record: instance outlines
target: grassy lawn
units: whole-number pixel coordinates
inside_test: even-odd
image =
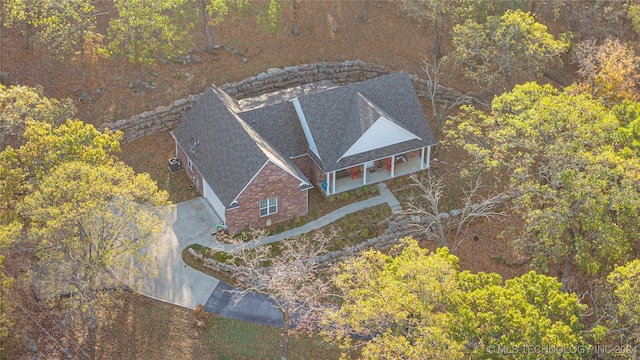
[[[200,329],[195,326],[194,312],[190,310],[130,293],[120,295],[126,297],[124,306],[114,311],[115,321],[109,326],[99,328],[94,345],[85,344],[94,359],[247,359],[280,359],[280,329],[241,321],[223,318],[213,315],[207,315],[204,328]],[[291,339],[289,355],[290,359],[337,359],[340,353],[337,348],[325,342],[319,335],[309,336],[303,334]]]
[[[207,320],[205,344],[211,349],[211,359],[280,359],[280,349],[281,337],[279,328],[253,324],[241,321],[226,319],[213,315]],[[334,346],[325,342],[321,336],[317,335],[310,336],[306,335],[302,335],[291,339],[289,353],[290,359],[337,359],[340,354],[339,350]]]
[[[197,270],[222,281],[232,285],[237,285],[234,279],[222,273],[212,269],[203,265],[202,261],[198,259],[193,257],[188,251],[189,248],[192,248],[199,253],[204,254],[205,256],[209,255],[214,256],[210,249],[199,244],[192,244],[183,250],[181,255],[184,262],[189,266]],[[215,252],[223,256],[228,254],[221,252]]]

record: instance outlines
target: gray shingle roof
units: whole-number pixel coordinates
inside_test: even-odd
[[[310,183],[290,159],[305,154],[312,156],[325,172],[342,169],[368,161],[436,144],[407,72],[402,72],[340,87],[328,82],[305,85],[239,101],[232,98],[214,85],[203,94],[174,131],[174,136],[223,203],[228,207],[267,161],[271,160],[302,180],[301,188],[308,188]],[[340,158],[381,116],[419,137],[414,139],[347,157]],[[310,150],[294,107],[288,100],[298,98],[320,155],[320,159]]]
[[[308,152],[308,146],[301,126],[294,108],[288,101],[292,99],[307,94],[315,93],[338,87],[330,81],[326,80],[318,82],[307,84],[278,91],[238,101],[241,111],[238,115],[270,143],[275,145],[280,153],[287,158],[297,157]]]
[[[436,145],[436,141],[430,130],[425,116],[407,72],[400,72],[322,92],[302,95],[298,98],[318,149],[322,167],[325,172],[341,169],[368,161],[426,146]],[[340,159],[347,149],[363,135],[381,115],[420,138],[393,145]]]
[[[234,200],[268,160],[271,160],[307,183],[309,182],[300,171],[290,160],[284,157],[266,140],[237,115],[240,110],[238,102],[213,85],[203,94],[174,131],[175,138],[187,153],[204,178],[225,205],[229,208]]]
[[[254,109],[239,114],[245,121],[270,143],[277,147],[279,152],[284,156],[289,158],[298,156],[307,152],[307,148],[306,139],[293,106],[287,101],[273,105]]]

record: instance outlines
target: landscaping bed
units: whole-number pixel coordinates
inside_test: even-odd
[[[297,217],[288,221],[275,224],[264,228],[268,235],[273,235],[288,230],[305,225],[307,223],[349,204],[370,198],[378,195],[379,193],[377,185],[372,185],[350,191],[326,197],[317,189],[312,189],[308,191],[308,215]]]
[[[329,225],[303,236],[313,236],[315,232],[322,232],[326,236],[333,236],[331,245],[327,248],[327,252],[337,252],[362,243],[370,239],[375,238],[383,234],[387,228],[391,211],[386,203],[350,214]],[[215,251],[199,244],[193,244],[183,250],[182,257],[188,265],[200,271],[229,283],[233,284],[234,280],[227,275],[226,269],[221,269],[218,264],[230,264],[233,258],[230,254],[223,251]],[[275,242],[264,246],[269,246],[274,257],[281,254],[279,243]],[[286,241],[295,241],[295,238],[284,240]],[[321,253],[317,256],[325,255]]]

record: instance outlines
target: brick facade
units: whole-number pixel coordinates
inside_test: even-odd
[[[291,159],[294,163],[300,170],[311,182],[316,188],[320,191],[324,193],[321,186],[326,180],[326,174],[316,163],[310,156],[306,155]]]
[[[303,174],[309,178],[309,163],[310,159],[308,155],[305,155],[307,154],[294,158],[291,159],[294,164]]]
[[[303,216],[307,214],[308,208],[307,190],[299,190],[300,181],[273,163],[269,161],[238,198],[238,207],[226,210],[225,215],[229,233],[234,234],[239,232],[248,227],[259,228],[265,226],[268,219],[275,223],[289,220],[297,216]],[[188,156],[179,144],[176,150],[182,167],[193,182],[197,187],[200,194],[204,195],[203,184],[203,179],[201,174],[194,164],[190,170],[188,164]],[[277,197],[277,213],[260,217],[260,201],[267,199]],[[296,163],[305,164],[312,159],[307,156],[303,156]]]
[[[272,162],[268,162],[237,199],[238,207],[226,210],[226,223],[229,233],[234,234],[243,230],[247,227],[259,228],[264,227],[269,219],[272,223],[276,223],[289,220],[297,216],[303,216],[307,214],[308,196],[308,190],[299,190],[300,180],[283,170]],[[260,201],[268,199],[277,196],[277,213],[260,217]]]

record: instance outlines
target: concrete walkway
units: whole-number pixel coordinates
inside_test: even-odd
[[[380,194],[374,197],[350,204],[338,209],[302,226],[291,229],[278,234],[250,241],[243,245],[246,248],[251,248],[276,242],[308,233],[314,230],[328,225],[346,216],[346,215],[360,211],[364,209],[387,203],[394,214],[403,211],[399,202],[387,187],[385,183],[378,183]],[[212,249],[228,252],[235,250],[238,246],[234,244],[226,244],[215,241]]]
[[[192,309],[202,303],[207,311],[225,317],[262,324],[279,326],[283,323],[280,313],[273,307],[270,299],[260,294],[247,294],[236,304],[231,286],[186,265],[181,256],[183,249],[192,244],[199,244],[226,251],[233,250],[233,245],[218,243],[212,235],[220,221],[204,198],[195,199],[170,206],[166,216],[168,225],[156,245],[150,249],[156,261],[154,268],[147,273],[128,279],[128,285],[141,294],[155,299]],[[251,247],[272,243],[307,233],[327,225],[349,214],[371,207],[387,203],[394,213],[402,211],[401,205],[384,183],[379,184],[380,195],[345,206],[295,229],[247,243]],[[150,275],[157,272],[157,278]]]

